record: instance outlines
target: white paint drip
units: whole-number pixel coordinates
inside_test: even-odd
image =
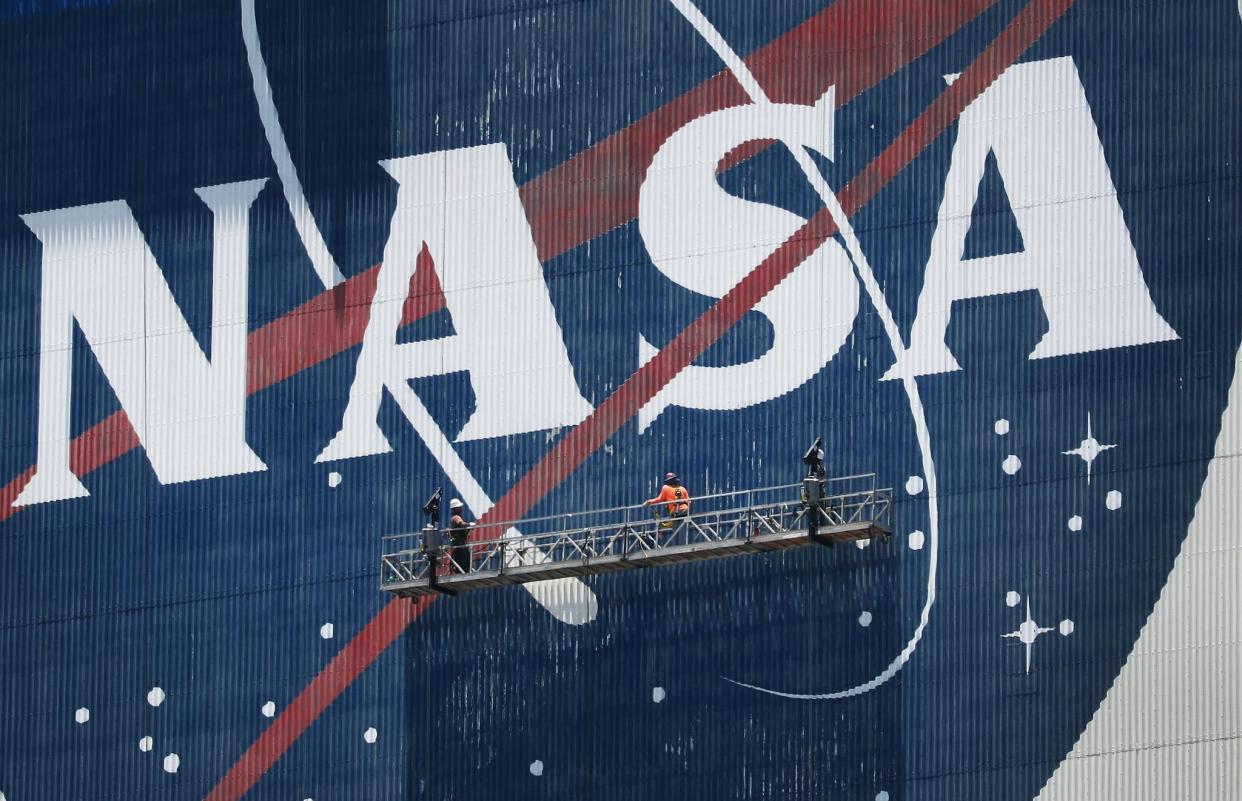
[[[930,544],[927,590],[918,625],[904,647],[883,671],[864,683],[838,691],[818,694],[786,693],[727,679],[740,686],[781,697],[809,700],[829,700],[855,696],[875,689],[896,675],[916,650],[926,628],[935,599],[938,561],[938,504],[935,469],[931,451],[930,436],[918,388],[911,367],[912,361],[901,358],[906,349],[896,322],[850,222],[839,201],[808,154],[795,143],[783,142],[820,198],[840,232],[859,278],[880,318],[894,354],[915,427],[928,493]],[[752,103],[771,106],[771,101],[745,64],[691,0],[669,0],[717,54],[747,94]]]
[[[242,33],[252,80],[254,95],[259,108],[260,118],[295,227],[317,275],[325,288],[332,288],[345,279],[326,245],[308,204],[281,127],[262,51],[257,25],[254,0],[240,0]]]

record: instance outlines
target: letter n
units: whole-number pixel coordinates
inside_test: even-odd
[[[75,320],[138,437],[159,482],[167,484],[267,469],[245,441],[246,365],[249,220],[251,207],[266,179],[196,189],[214,216],[211,358],[201,351],[128,205],[122,200],[21,216],[42,244],[42,291],[40,327],[38,457],[36,473],[12,505],[19,506],[90,495],[70,467],[70,407],[74,324]]]

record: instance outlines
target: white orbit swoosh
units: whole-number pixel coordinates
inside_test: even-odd
[[[255,13],[255,0],[240,0],[243,37],[262,124],[296,229],[318,275],[326,289],[343,282],[344,278],[324,241],[308,205],[280,124],[262,54]],[[470,510],[478,516],[485,513],[494,505],[413,390],[402,382],[395,382],[390,389],[404,415],[425,443]],[[570,625],[581,625],[595,620],[598,610],[597,600],[591,589],[577,578],[563,578],[521,585],[557,620]],[[508,529],[505,537],[522,538],[517,529]],[[536,560],[546,555],[534,548]]]
[[[294,224],[315,271],[325,288],[331,288],[342,282],[344,278],[322,236],[308,204],[281,127],[262,53],[255,13],[255,0],[240,0],[242,33],[252,79],[254,96],[258,105],[261,121]]]
[[[906,349],[895,320],[846,214],[835,194],[805,150],[796,142],[782,141],[832,217],[844,241],[858,276],[882,322],[900,369],[902,382],[911,410],[925,475],[929,509],[929,567],[926,596],[917,627],[901,651],[883,671],[864,683],[837,691],[811,694],[783,692],[750,684],[725,677],[727,681],[756,691],[786,698],[806,700],[830,700],[856,696],[875,689],[896,675],[913,655],[929,622],[931,608],[935,601],[938,558],[938,510],[937,481],[930,443],[930,436],[918,388],[907,360],[900,358]],[[772,105],[770,100],[745,63],[732,49],[691,0],[669,0],[719,56],[755,105]]]

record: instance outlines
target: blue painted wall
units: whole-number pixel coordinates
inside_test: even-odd
[[[865,684],[905,647],[925,602],[932,548],[911,548],[911,533],[931,531],[926,493],[906,494],[906,480],[923,472],[901,383],[879,381],[894,358],[865,298],[843,350],[805,385],[760,405],[729,411],[668,410],[644,433],[632,420],[533,509],[545,513],[641,501],[672,468],[698,493],[794,481],[804,444],[823,433],[834,473],[873,471],[897,490],[896,535],[889,544],[792,552],[588,579],[600,614],[582,627],[560,624],[519,588],[481,591],[431,605],[256,781],[247,798],[1034,798],[1090,720],[1156,602],[1191,518],[1216,437],[1242,329],[1237,87],[1242,84],[1238,10],[1226,2],[1078,0],[1019,60],[1073,58],[1147,287],[1177,341],[1027,361],[1049,323],[1033,291],[958,302],[947,340],[963,371],[919,378],[940,484],[938,592],[926,633],[905,668],[877,688],[842,700],[790,700],[742,688],[728,678],[803,694]],[[227,772],[280,713],[389,600],[377,589],[378,537],[419,526],[418,505],[444,472],[389,399],[379,413],[392,453],[322,465],[314,459],[339,428],[360,350],[354,346],[249,397],[246,433],[266,472],[162,486],[139,448],[82,477],[92,497],[23,507],[0,522],[0,790],[6,799],[204,798]],[[38,455],[41,245],[19,215],[120,199],[126,200],[200,346],[210,347],[212,218],[194,188],[269,176],[251,214],[249,330],[256,331],[323,293],[294,227],[255,101],[238,3],[199,2],[15,3],[1,8],[0,259],[8,290],[0,294],[0,474],[9,504]],[[456,1],[434,4],[259,0],[256,21],[284,134],[311,209],[343,274],[355,277],[382,261],[398,190],[380,160],[502,142],[522,187],[713,78],[721,62],[668,3]],[[546,285],[581,394],[596,407],[639,367],[638,336],[663,345],[714,302],[669,281],[654,267],[634,219],[543,261]],[[817,162],[832,186],[845,186],[971,63],[1026,4],[1001,0],[836,112],[836,158]],[[957,130],[952,125],[852,220],[904,336],[913,324]],[[821,1],[700,3],[734,49],[749,54],[823,11]],[[721,174],[727,192],[810,216],[819,205],[788,155],[773,148]],[[545,454],[563,430],[459,443],[460,455],[497,499]],[[988,173],[973,218],[968,259],[1021,250],[1002,175]],[[75,436],[121,408],[80,331],[76,335],[71,416]],[[438,424],[453,436],[476,407],[465,372],[412,382]],[[718,367],[750,361],[771,347],[771,324],[752,311],[697,362]],[[443,311],[402,329],[405,342],[451,335],[452,316]],[[1076,456],[1089,412],[1102,452],[1089,485]],[[858,48],[895,53],[900,42],[865,39],[878,11],[850,16]],[[1014,639],[1028,605],[1045,633],[1027,650]],[[329,292],[323,327],[353,302]]]

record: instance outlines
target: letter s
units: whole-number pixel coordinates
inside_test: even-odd
[[[757,140],[776,139],[799,143],[832,158],[836,92],[832,88],[814,105],[733,106],[695,119],[673,134],[656,153],[640,191],[638,227],[654,265],[670,280],[697,293],[720,298],[804,224],[803,218],[784,209],[731,196],[717,183],[717,166],[721,158],[740,145]],[[722,367],[688,366],[639,412],[639,431],[645,430],[669,405],[702,410],[736,410],[771,400],[804,384],[832,359],[850,333],[858,307],[858,286],[844,248],[830,238],[754,307],[771,322],[775,337],[769,350],[749,362]],[[640,335],[640,362],[647,362],[658,350]]]

